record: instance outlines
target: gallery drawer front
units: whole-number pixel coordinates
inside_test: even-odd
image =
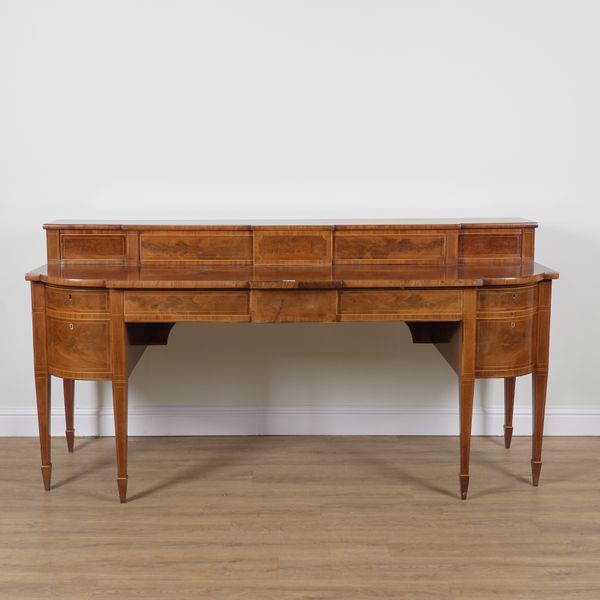
[[[84,290],[76,288],[66,288],[62,287],[46,286],[46,305],[49,310],[65,313],[104,313],[108,314],[109,310],[108,292],[102,289]]]
[[[148,232],[140,234],[140,262],[143,263],[223,264],[250,264],[252,260],[252,233],[243,231],[202,231],[198,232]]]
[[[478,291],[478,312],[483,313],[504,312],[530,310],[535,309],[537,301],[537,285],[529,285],[531,286],[512,287],[493,289],[482,289]]]
[[[522,253],[522,229],[470,229],[466,231],[461,231],[459,238],[459,263],[496,263],[500,262],[509,263],[517,263],[521,261]]]
[[[398,320],[447,321],[462,320],[462,290],[416,290],[344,290],[340,292],[339,311],[339,321]]]
[[[125,320],[130,322],[175,321],[206,321],[240,322],[249,321],[249,291],[125,291],[124,306]]]
[[[414,234],[402,232],[360,231],[362,232],[335,232],[334,260],[335,264],[398,264],[409,263],[414,264],[443,263],[446,251],[446,233],[434,232],[422,234]]]
[[[127,254],[127,241],[125,233],[118,233],[110,231],[89,230],[87,231],[63,231],[60,235],[60,259],[66,262],[81,263],[89,262],[108,263],[124,262]]]
[[[476,376],[491,377],[514,376],[528,373],[533,369],[534,353],[534,329],[535,317],[529,316],[504,319],[477,319]]]
[[[253,290],[251,297],[252,322],[265,323],[320,322],[336,322],[337,290]]]
[[[85,379],[106,378],[110,377],[110,320],[72,320],[48,316],[47,321],[47,341],[48,363],[51,374],[61,377]]]
[[[256,265],[319,265],[332,264],[332,230],[323,230],[294,231],[286,230],[263,230],[254,232],[254,260]]]

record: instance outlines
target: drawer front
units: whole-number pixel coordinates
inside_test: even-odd
[[[346,290],[340,292],[339,317],[341,321],[398,320],[445,320],[450,321],[462,319],[462,291],[458,290]]]
[[[251,303],[252,321],[260,323],[290,322],[336,322],[337,290],[252,290]]]
[[[60,249],[61,259],[68,262],[123,262],[126,258],[126,234],[121,233],[93,231],[83,232],[73,232],[63,231],[60,236]]]
[[[517,263],[521,261],[522,253],[522,229],[471,229],[467,231],[461,231],[459,238],[459,262],[464,263]]]
[[[166,262],[170,263],[201,264],[250,264],[252,260],[252,234],[248,232],[213,232],[171,233],[157,232],[144,233],[140,234],[140,263],[159,263]]]
[[[67,288],[46,286],[46,305],[48,309],[61,312],[76,313],[109,313],[108,291],[104,290],[83,290],[76,288]]]
[[[335,239],[334,262],[338,264],[399,264],[406,263],[419,264],[444,262],[446,247],[446,237],[445,233],[413,234],[394,232],[386,233],[385,232],[336,232]]]
[[[235,322],[249,321],[249,293],[245,291],[127,291],[125,295],[124,306],[125,320],[130,322],[175,321],[201,321],[210,322],[214,321]]]
[[[482,313],[530,310],[535,308],[537,303],[537,285],[527,286],[494,289],[483,289],[478,291],[478,311]]]
[[[110,376],[110,320],[73,320],[51,317],[47,317],[47,341],[48,363],[51,373],[56,376],[78,378],[106,378]]]
[[[477,325],[476,375],[484,377],[497,377],[517,375],[528,373],[533,369],[534,351],[534,323],[535,317],[530,316],[508,319],[478,319]]]
[[[256,265],[275,265],[286,264],[305,265],[312,264],[316,265],[331,264],[332,260],[332,232],[328,230],[324,231],[276,231],[254,231],[254,259]]]

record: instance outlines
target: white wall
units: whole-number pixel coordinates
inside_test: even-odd
[[[57,218],[298,218],[520,216],[538,220],[537,260],[561,271],[554,293],[548,432],[600,433],[597,382],[600,330],[598,319],[600,241],[598,219],[600,196],[600,3],[592,1],[305,1],[47,1],[0,0],[0,232],[2,343],[0,347],[0,434],[35,433],[29,292],[22,275],[45,261],[43,222]],[[443,432],[456,431],[456,378],[431,347],[412,345],[404,324],[277,325],[178,325],[167,348],[149,348],[130,381],[133,432]],[[102,384],[82,383],[77,386],[78,432],[110,431],[110,392]],[[478,386],[476,431],[500,433],[501,383],[487,381]],[[518,386],[518,434],[527,432],[530,397],[528,377]],[[54,405],[60,413],[60,392]]]

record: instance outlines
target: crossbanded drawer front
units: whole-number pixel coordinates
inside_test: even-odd
[[[120,263],[127,260],[127,238],[125,233],[92,230],[80,231],[61,231],[60,238],[60,258],[63,262],[72,263],[84,263],[88,262],[107,263]]]
[[[110,373],[110,320],[84,320],[57,318],[49,316],[46,321],[47,331],[47,340],[48,364],[51,374],[61,377],[82,379],[108,377]]]
[[[424,264],[443,263],[446,255],[446,234],[435,232],[423,234],[416,234],[397,232],[365,231],[367,232],[335,232],[334,260],[335,264]]]
[[[332,263],[332,250],[333,244],[332,231],[326,230],[291,231],[286,230],[254,231],[254,260],[256,265],[326,265]]]
[[[50,286],[46,286],[46,306],[49,311],[64,313],[108,313],[109,309],[108,296],[108,292],[105,290],[93,289],[95,290],[83,290],[75,288],[67,288]]]
[[[225,231],[227,232],[208,231],[204,232],[150,232],[140,234],[140,263],[226,264],[252,264],[252,234],[248,232]]]
[[[129,291],[125,293],[124,308],[126,321],[133,322],[169,321],[242,322],[249,321],[249,293],[244,291]]]
[[[478,291],[478,312],[485,315],[497,313],[528,311],[535,310],[537,303],[537,285],[529,285],[531,286],[510,287],[495,289],[483,289]]]
[[[340,292],[339,305],[339,321],[399,320],[420,320],[424,321],[433,320],[462,320],[462,291],[458,290],[344,290]]]
[[[251,305],[252,321],[258,323],[289,323],[312,322],[336,322],[337,290],[251,290]]]
[[[534,333],[535,317],[529,316],[501,319],[477,319],[476,375],[482,377],[500,377],[522,375],[533,371],[534,353]]]
[[[506,229],[480,230],[474,229],[461,232],[459,238],[459,262],[467,264],[490,263],[517,263],[522,261],[522,229]]]

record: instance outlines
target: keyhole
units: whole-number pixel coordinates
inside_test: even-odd
[[[69,330],[73,330],[74,329],[74,325],[73,323],[69,323],[68,328],[69,326]]]
[[[515,328],[515,324],[516,325],[514,321],[512,321],[511,324],[511,328]]]
[[[517,295],[515,292],[512,296],[513,301],[516,301],[517,297]]]

